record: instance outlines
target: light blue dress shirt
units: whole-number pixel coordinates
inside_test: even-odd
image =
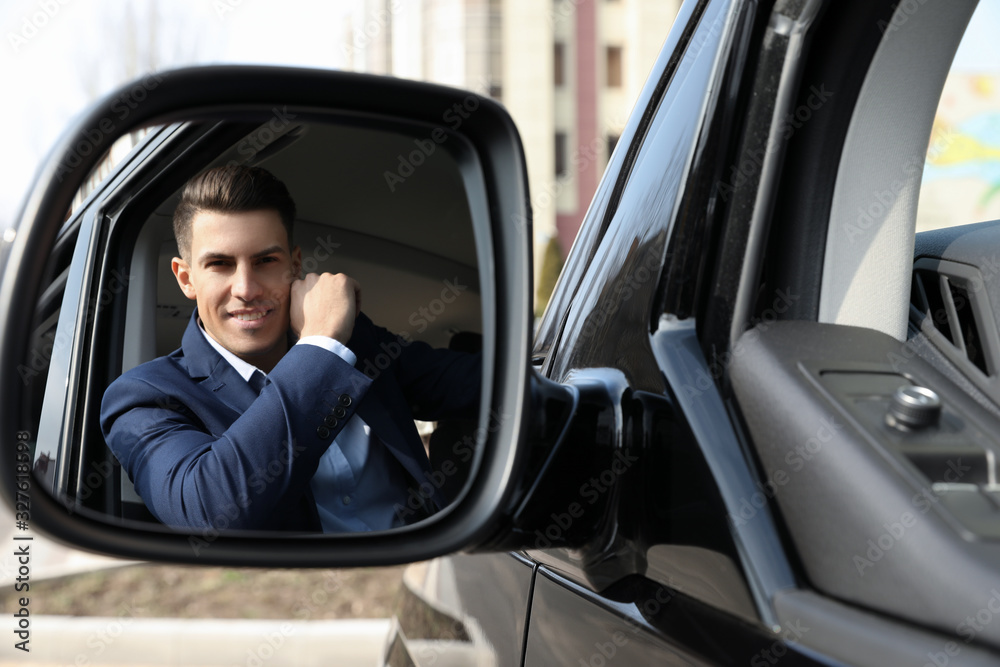
[[[359,415],[354,413],[320,459],[317,470],[310,483],[324,533],[358,532],[383,530],[402,525],[402,520],[393,509],[398,506],[406,507],[409,489],[405,471],[392,454]],[[199,326],[208,343],[248,382],[253,374],[261,370],[236,356],[208,335],[199,321]],[[295,343],[314,345],[335,353],[353,367],[357,360],[353,352],[335,339],[323,336],[306,336]]]

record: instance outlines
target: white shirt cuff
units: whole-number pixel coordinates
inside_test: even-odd
[[[318,335],[313,335],[300,338],[295,345],[304,344],[313,345],[324,349],[337,355],[352,366],[354,366],[357,360],[355,353],[334,338]]]

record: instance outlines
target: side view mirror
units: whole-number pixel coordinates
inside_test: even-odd
[[[133,558],[199,563],[348,566],[399,563],[504,542],[495,535],[508,529],[525,485],[515,483],[531,452],[519,447],[529,422],[531,309],[531,224],[523,153],[514,123],[500,105],[474,94],[427,84],[339,72],[259,67],[208,67],[170,71],[138,81],[105,98],[65,134],[40,170],[16,226],[4,232],[0,246],[0,445],[0,487],[21,523],[86,549]],[[141,380],[158,399],[139,399],[134,387],[112,401],[104,395],[117,379],[188,345],[186,336],[197,331],[193,297],[178,290],[170,264],[179,254],[171,222],[185,183],[205,169],[228,165],[262,167],[284,181],[298,208],[290,245],[300,248],[300,273],[345,273],[360,283],[364,316],[389,332],[358,353],[353,375],[372,390],[354,407],[349,392],[325,398],[330,412],[289,433],[283,457],[240,459],[259,450],[234,446],[201,476],[201,488],[182,490],[202,454],[176,450],[213,437],[232,445],[231,426],[207,423],[205,400],[175,406],[169,379],[153,374]],[[356,409],[404,469],[394,506],[398,527],[335,530],[286,517],[259,524],[247,519],[247,506],[304,497],[310,475],[292,474],[302,460],[317,468],[314,439],[333,439],[338,419]],[[459,424],[425,379],[453,356],[427,351],[424,365],[408,361],[417,347],[421,350],[479,350],[466,399],[476,410]],[[270,397],[293,413],[309,396],[306,379],[276,371]],[[118,398],[133,409],[135,435],[114,452],[106,438]],[[400,455],[384,429],[398,428],[423,449]],[[398,403],[378,379],[395,372],[409,405]],[[274,444],[271,421],[262,420],[246,433]],[[243,489],[237,504],[211,504],[230,489]],[[182,440],[157,439],[163,428],[185,433]],[[250,411],[232,405],[228,424]],[[200,313],[206,343],[213,325]],[[284,295],[298,275],[288,271]],[[427,464],[402,463],[410,454]]]

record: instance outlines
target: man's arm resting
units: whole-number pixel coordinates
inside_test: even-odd
[[[482,378],[482,353],[470,353],[432,347],[422,341],[411,341],[403,350],[398,363],[398,379],[411,405],[421,406],[413,417],[427,421],[434,421],[442,419],[475,419],[479,414]]]
[[[105,393],[101,419],[106,441],[133,480],[137,490],[155,516],[168,525],[197,528],[211,528],[223,524],[231,528],[255,529],[265,527],[284,509],[292,510],[307,488],[321,457],[368,390],[371,380],[338,357],[314,346],[295,346],[270,373],[270,384],[241,416],[209,394],[211,390],[185,377],[187,388],[177,377],[159,378],[132,373],[120,377]],[[333,427],[325,418],[339,403],[340,395],[351,396],[351,404],[343,407],[346,413]]]

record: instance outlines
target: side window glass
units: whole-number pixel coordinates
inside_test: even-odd
[[[79,237],[83,214],[78,211],[86,200],[129,155],[149,130],[143,129],[126,135],[119,140],[90,173],[75,195],[64,226],[46,265],[41,285],[39,301],[31,318],[29,351],[27,356],[17,368],[27,399],[23,402],[22,420],[19,425],[22,432],[31,434],[30,441],[35,441],[42,417],[42,409],[52,357],[68,352],[70,335],[66,331],[57,336],[57,327],[65,292],[69,283],[70,267]],[[35,470],[50,482],[55,468],[49,464],[52,454],[44,449],[36,454],[39,460]],[[80,286],[74,283],[74,289]]]
[[[620,360],[635,360],[637,350],[648,350],[652,299],[657,285],[668,236],[679,213],[678,205],[702,128],[703,108],[713,92],[712,83],[718,51],[724,47],[729,4],[721,1],[708,7],[655,111],[606,234],[600,238],[591,261],[576,290],[574,301],[565,323],[559,358],[548,368],[548,377],[559,381],[573,368],[618,367],[624,372],[633,388],[656,392],[663,391],[662,376],[651,364],[624,363]]]
[[[54,489],[58,453],[51,442],[38,447],[38,434],[42,427],[43,409],[47,391],[59,397],[60,383],[50,387],[48,382],[53,358],[64,358],[68,353],[71,340],[68,333],[57,334],[64,297],[70,278],[71,261],[79,236],[81,223],[78,218],[63,230],[46,265],[38,303],[31,319],[30,328],[29,348],[26,358],[16,367],[24,392],[18,430],[27,435],[30,445],[34,471],[47,489]]]
[[[19,431],[27,435],[33,463],[33,472],[45,489],[62,497],[72,483],[71,478],[90,474],[96,461],[81,461],[68,440],[63,437],[63,431],[76,417],[76,403],[70,400],[68,392],[79,380],[79,369],[73,370],[74,358],[81,349],[76,339],[80,323],[85,326],[111,302],[104,295],[89,299],[81,292],[89,283],[85,259],[94,240],[92,235],[97,205],[86,203],[93,193],[101,189],[118,168],[138,152],[143,141],[155,128],[144,128],[120,137],[82,182],[73,199],[64,225],[46,264],[38,301],[31,320],[29,349],[26,358],[16,368],[24,388]],[[105,463],[92,486],[104,489],[112,471]],[[100,502],[99,494],[91,493],[95,502]]]
[[[981,2],[973,15],[951,67],[937,110],[925,160],[917,216],[917,232],[989,220],[1000,219],[1000,44],[996,37],[996,29],[1000,22],[1000,3]]]

